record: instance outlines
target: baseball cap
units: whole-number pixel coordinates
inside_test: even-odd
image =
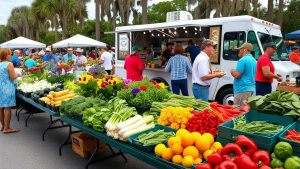
[[[50,48],[46,48],[45,51],[48,52],[46,51],[51,51],[51,49]]]
[[[138,45],[134,45],[132,48],[132,52],[141,51],[142,51],[142,48]]]
[[[67,51],[73,51],[73,49],[72,48],[68,48]]]
[[[268,48],[272,48],[276,50],[277,48],[275,43],[274,42],[270,42],[268,43],[267,43],[263,45],[263,49],[266,50]]]
[[[243,45],[239,48],[237,49],[247,49],[248,51],[252,51],[253,49],[253,45],[250,43],[246,43],[242,44]]]
[[[300,49],[300,47],[299,46],[295,46],[294,45],[293,50]]]

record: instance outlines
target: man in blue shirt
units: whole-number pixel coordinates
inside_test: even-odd
[[[31,53],[30,55],[30,59],[28,59],[24,62],[25,66],[29,69],[33,67],[37,66],[37,62],[34,60],[37,58],[37,54],[35,53]]]
[[[233,85],[234,89],[234,104],[237,105],[241,106],[245,106],[247,98],[254,94],[256,90],[255,87],[255,81],[256,65],[256,61],[252,55],[251,53],[253,49],[253,45],[250,43],[244,43],[239,49],[239,55],[238,55],[240,58],[237,64],[237,65],[236,69],[232,69],[230,74],[234,77],[234,81]]]
[[[46,54],[43,58],[42,61],[45,62],[50,62],[52,58],[53,60],[54,58],[56,65],[58,63],[58,59],[57,58],[52,52],[50,48],[46,48]]]
[[[63,56],[62,60],[64,63],[68,63],[69,60],[73,60],[75,64],[76,62],[76,58],[77,58],[73,53],[73,49],[72,48],[68,48],[67,52],[68,50],[68,53]]]
[[[21,63],[18,57],[19,57],[20,53],[20,51],[19,50],[15,50],[14,53],[14,55],[12,57],[12,62],[15,68],[16,67],[17,67],[21,65]]]
[[[201,51],[201,49],[192,42],[194,41],[190,39],[188,42],[188,46],[185,50],[185,52],[189,53],[190,55],[190,57],[192,62],[193,65],[194,61],[198,55]]]

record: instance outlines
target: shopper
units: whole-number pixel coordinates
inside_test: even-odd
[[[110,75],[112,70],[113,61],[112,59],[113,57],[111,53],[107,52],[107,49],[106,48],[102,48],[102,53],[100,58],[100,62],[103,66],[106,72]]]
[[[150,61],[154,59],[154,56],[155,54],[151,47],[147,47],[146,50],[147,55],[146,58],[147,61]]]
[[[126,57],[124,67],[125,70],[126,68],[126,73],[127,79],[129,79],[133,81],[139,81],[143,79],[142,73],[143,73],[144,68],[144,64],[141,58],[140,57],[140,52],[142,49],[137,45],[136,45],[132,47],[132,54]]]
[[[31,68],[37,66],[37,62],[35,61],[37,58],[37,54],[35,53],[31,53],[30,56],[31,57],[24,62],[24,63],[26,67],[30,69]]]
[[[192,71],[193,93],[196,99],[201,99],[205,101],[208,101],[209,93],[209,88],[211,84],[211,79],[215,78],[219,78],[225,75],[221,73],[213,73],[211,69],[211,65],[209,56],[213,56],[215,48],[214,50],[215,45],[213,41],[207,39],[202,42],[201,47],[201,52],[196,58],[193,65]]]
[[[20,51],[18,50],[14,50],[14,55],[12,57],[12,62],[14,67],[18,67],[21,66],[21,63],[19,59],[20,53]]]
[[[236,69],[232,69],[230,74],[234,77],[234,81],[233,85],[234,89],[234,105],[238,105],[242,107],[247,105],[244,104],[248,97],[252,96],[255,92],[255,81],[256,65],[256,61],[252,55],[251,53],[253,49],[253,45],[250,43],[244,43],[240,48],[238,57],[239,56],[240,58],[237,64]]]
[[[170,58],[174,55],[173,51],[174,43],[173,43],[170,42],[166,44],[166,46],[165,50],[164,50],[161,58],[162,62],[162,66],[166,66],[166,65]]]
[[[64,55],[62,59],[62,61],[65,63],[69,63],[67,62],[74,61],[72,62],[76,63],[76,58],[77,58],[73,53],[73,49],[72,48],[68,48],[67,50],[67,54]]]
[[[76,62],[77,70],[83,71],[85,68],[87,63],[87,59],[83,54],[83,49],[79,48],[76,49],[77,60]]]
[[[167,72],[171,72],[171,82],[172,92],[179,95],[181,90],[182,95],[186,96],[190,95],[188,93],[188,88],[187,75],[192,72],[192,67],[190,62],[187,57],[183,56],[184,50],[182,46],[183,45],[176,45],[174,49],[174,53],[175,55],[171,58],[170,59],[165,69]]]
[[[45,51],[46,51],[46,53],[43,58],[42,61],[45,62],[49,62],[53,59],[54,59],[56,64],[58,63],[58,59],[55,55],[54,53],[53,55],[51,48],[49,47],[47,47]]]
[[[271,58],[276,52],[276,44],[272,42],[271,42],[269,43],[268,43],[263,46],[264,52],[264,54],[258,59],[257,64],[255,80],[256,82],[256,95],[261,95],[263,96],[269,93],[271,93],[272,89],[272,87],[271,85],[273,81],[273,79],[277,79],[279,82],[282,81],[282,76],[278,74],[277,75],[274,73],[275,71]]]
[[[10,49],[1,49],[0,52],[0,80],[1,78],[0,85],[0,116],[1,126],[0,130],[4,133],[11,133],[19,131],[18,129],[11,128],[10,125],[11,118],[12,114],[12,110],[11,107],[16,106],[15,93],[15,86],[13,80],[15,80],[17,77],[16,73],[15,73],[13,64],[11,62],[11,53]]]
[[[193,65],[194,61],[201,51],[201,49],[197,46],[195,45],[192,39],[191,38],[188,42],[188,46],[185,50],[185,52],[189,53],[190,55],[190,57],[192,62]]]
[[[300,65],[300,47],[298,46],[294,46],[293,48],[293,52],[289,55],[290,61],[296,64]]]

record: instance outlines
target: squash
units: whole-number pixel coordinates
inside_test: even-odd
[[[69,90],[62,90],[64,91],[56,92],[55,92],[52,94],[54,98],[63,96],[69,94]]]
[[[69,94],[59,97],[53,98],[54,101],[60,101],[66,99],[72,98],[76,96],[76,94],[72,93],[73,94]]]
[[[53,95],[52,94],[48,94],[47,96],[50,100],[53,99]]]

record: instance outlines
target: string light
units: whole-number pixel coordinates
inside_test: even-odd
[[[175,26],[174,30],[176,31],[177,28]]]
[[[195,32],[195,35],[197,35],[197,32]]]
[[[170,29],[169,32],[170,33],[172,33]]]
[[[151,35],[154,36],[153,32]]]
[[[165,37],[165,34],[163,34],[163,37]]]
[[[185,27],[182,28],[185,30]]]
[[[161,30],[164,31],[164,29]]]
[[[159,37],[160,37],[160,34],[156,35]]]
[[[151,30],[148,31],[151,33]]]
[[[177,33],[175,30],[174,34],[176,35]]]
[[[197,31],[197,28],[195,28],[195,31]]]
[[[146,34],[146,32],[143,32],[143,34]]]
[[[188,33],[186,29],[185,31],[186,35]]]

